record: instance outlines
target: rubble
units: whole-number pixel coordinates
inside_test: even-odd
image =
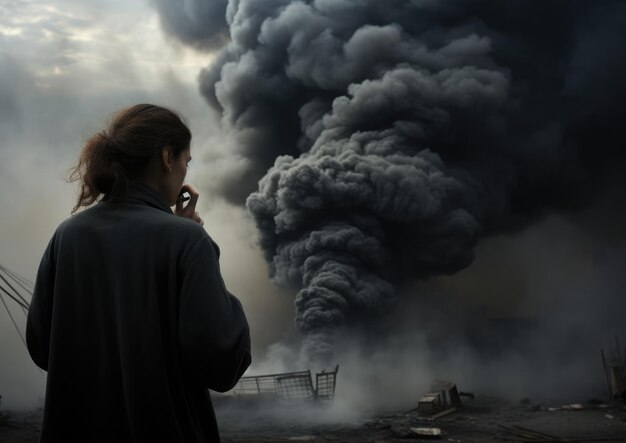
[[[452,413],[456,411],[457,409],[456,407],[452,407],[452,408],[447,409],[436,414],[428,418],[432,421],[436,420]]]
[[[431,387],[431,392],[423,394],[418,403],[417,410],[421,416],[430,416],[432,420],[442,417],[452,412],[461,407],[461,396],[466,396],[473,399],[475,396],[471,393],[459,392],[455,383],[444,381],[435,381]]]
[[[524,442],[566,442],[601,441],[625,441],[626,435],[591,435],[572,437],[564,437],[542,432],[518,425],[499,425],[500,431],[494,438],[507,441]]]
[[[336,421],[336,411],[328,408],[316,408],[313,402],[302,408],[246,408],[232,407],[233,403],[224,403],[216,406],[223,443],[276,443],[288,441],[302,441],[360,443],[368,441],[383,443],[421,441],[437,441],[475,443],[494,441],[523,442],[544,442],[551,441],[570,442],[603,441],[626,442],[626,425],[623,421],[626,411],[622,405],[611,405],[605,409],[585,405],[582,410],[568,409],[550,413],[546,409],[530,413],[527,406],[496,397],[476,395],[475,399],[458,408],[456,414],[439,418],[433,425],[432,417],[420,416],[417,410],[411,413],[385,411],[385,415],[368,415],[362,418],[368,421]],[[33,414],[10,413],[7,417],[8,423],[0,428],[0,441],[8,443],[34,443],[38,441],[42,417],[41,410]],[[414,429],[437,429],[441,431],[441,435],[419,435]],[[611,415],[614,419],[606,419],[605,414]]]
[[[619,337],[616,335],[614,345],[610,347],[606,355],[603,347],[601,350],[601,355],[610,397],[615,399],[619,398],[626,401],[626,349],[623,349],[620,345]]]
[[[417,435],[417,436],[424,437],[437,438],[441,438],[442,434],[442,432],[440,428],[422,427],[412,427],[409,429]]]
[[[395,423],[390,426],[390,430],[392,435],[397,438],[403,439],[416,438],[416,436],[407,424],[403,423]]]
[[[584,409],[583,405],[578,403],[574,403],[576,404],[565,405],[560,408],[562,410],[580,410]]]
[[[517,425],[499,425],[499,427],[503,432],[495,436],[496,438],[505,440],[526,441],[562,441],[560,438],[553,435],[536,431]]]
[[[431,415],[443,409],[443,405],[440,393],[425,393],[420,399],[418,405],[418,410],[421,415]]]
[[[417,408],[412,409],[404,415],[409,416],[417,410],[418,418],[424,424],[417,426],[410,426],[405,423],[395,423],[390,426],[392,434],[398,438],[441,438],[442,432],[441,428],[422,426],[444,417],[454,412],[462,406],[460,396],[466,396],[473,399],[475,394],[470,393],[460,392],[454,383],[447,381],[435,381],[431,386],[431,391],[423,394],[419,400]]]
[[[420,439],[424,438],[431,439],[438,439],[442,437],[443,433],[442,428],[426,426],[420,424],[416,425],[412,425],[413,420],[400,420],[394,423],[389,426],[390,431],[394,437],[402,439]]]

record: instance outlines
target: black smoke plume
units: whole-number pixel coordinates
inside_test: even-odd
[[[382,313],[393,304],[396,286],[406,280],[456,272],[472,263],[474,247],[482,237],[518,230],[550,211],[577,210],[590,202],[625,167],[623,120],[626,91],[626,3],[618,1],[562,1],[342,0],[232,0],[228,2],[191,0],[174,7],[168,2],[157,2],[166,29],[187,43],[213,48],[227,23],[229,34],[214,63],[200,74],[201,91],[210,104],[222,112],[224,129],[237,142],[234,156],[245,159],[245,168],[222,183],[222,194],[232,202],[246,203],[260,230],[262,246],[274,281],[299,288],[296,300],[297,326],[305,336],[308,351],[321,356],[331,353],[335,334],[342,327]],[[189,11],[201,11],[192,20]]]
[[[214,49],[223,46],[228,40],[228,25],[225,19],[227,0],[196,1],[176,0],[151,0],[160,12],[161,25],[168,33],[175,36],[184,43],[200,49]]]

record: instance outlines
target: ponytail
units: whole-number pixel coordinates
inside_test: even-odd
[[[113,144],[104,130],[95,134],[86,141],[76,165],[70,170],[69,181],[80,181],[80,189],[76,205],[72,208],[72,215],[82,206],[88,206],[94,203],[100,195],[104,195],[104,200],[122,196],[128,189],[128,179],[124,171],[114,159],[115,155]]]

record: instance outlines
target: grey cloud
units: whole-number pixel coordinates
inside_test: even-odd
[[[0,54],[0,128],[2,133],[7,133],[13,131],[19,130],[21,125],[21,115],[22,111],[16,91],[20,89],[18,85],[25,82],[25,72],[14,59],[6,54]]]

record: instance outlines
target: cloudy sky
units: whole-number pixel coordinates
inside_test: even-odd
[[[75,186],[64,181],[65,174],[76,158],[85,138],[103,127],[109,114],[126,105],[141,102],[162,104],[176,109],[189,120],[193,135],[192,149],[194,156],[188,180],[206,188],[197,176],[207,158],[214,158],[221,148],[219,131],[215,116],[198,93],[196,78],[200,69],[211,62],[212,54],[196,52],[167,39],[161,29],[157,13],[147,2],[55,0],[50,1],[8,0],[0,3],[0,208],[0,264],[33,280],[42,252],[57,225],[69,215],[75,196]],[[243,300],[255,334],[257,349],[275,339],[280,329],[291,328],[288,315],[261,328],[260,318],[272,314],[264,310],[269,306],[287,311],[291,311],[291,301],[270,285],[254,239],[255,233],[243,210],[229,206],[204,191],[198,204],[207,230],[222,246],[222,270],[229,289]],[[4,309],[0,313],[0,393],[3,407],[16,408],[31,407],[43,397],[44,375],[32,364]],[[24,317],[15,309],[15,317],[23,324]],[[239,272],[243,265],[248,270],[244,279]]]

